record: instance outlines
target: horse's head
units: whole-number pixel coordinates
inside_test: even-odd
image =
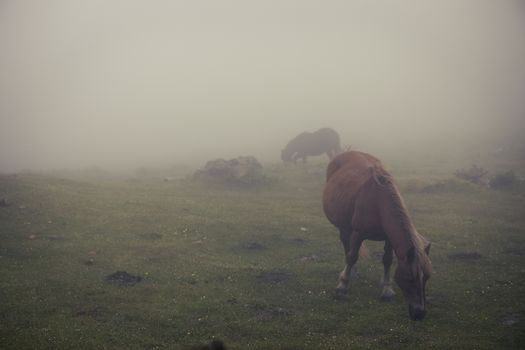
[[[431,265],[428,257],[430,246],[429,242],[425,247],[423,252],[418,252],[415,246],[410,247],[405,257],[398,260],[398,266],[395,275],[395,280],[402,291],[408,304],[410,318],[414,320],[421,320],[426,316],[425,293],[426,281],[430,278],[431,270]]]

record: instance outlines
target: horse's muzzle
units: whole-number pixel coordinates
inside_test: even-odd
[[[411,303],[409,306],[409,314],[411,319],[416,321],[420,321],[423,320],[426,314],[426,310],[418,306],[413,306]]]

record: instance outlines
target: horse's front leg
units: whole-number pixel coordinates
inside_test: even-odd
[[[393,259],[393,249],[389,241],[385,241],[383,260],[384,270],[384,274],[382,283],[383,291],[382,289],[381,299],[385,301],[390,301],[395,297],[395,293],[392,287],[391,268],[392,263]]]
[[[356,231],[349,233],[341,230],[340,235],[341,241],[345,250],[346,263],[345,267],[339,276],[339,281],[337,286],[336,291],[338,295],[346,294],[348,291],[352,268],[353,268],[358,259],[359,253],[360,248],[363,240],[360,236]]]

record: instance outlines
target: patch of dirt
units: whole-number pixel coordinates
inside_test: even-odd
[[[117,284],[122,285],[131,286],[136,284],[142,281],[142,277],[133,275],[130,274],[125,271],[118,271],[114,273],[107,276],[106,277],[106,281],[108,282]]]
[[[90,308],[86,308],[80,309],[74,312],[74,316],[79,317],[89,317],[96,318],[102,316],[102,315],[105,311],[106,310],[102,307],[101,306],[97,306]]]
[[[458,252],[460,253],[449,254],[448,257],[453,260],[460,260],[469,261],[478,260],[482,258],[482,255],[476,252]]]
[[[259,243],[255,242],[251,242],[243,245],[242,248],[246,250],[253,250],[251,251],[258,250],[266,250],[267,248],[267,247]]]
[[[274,308],[266,308],[258,310],[257,311],[254,318],[257,322],[271,321],[277,318],[282,316],[286,316],[291,314],[290,312],[282,308],[278,307]]]
[[[302,238],[294,238],[293,240],[292,238],[292,243],[296,244],[300,244],[301,245],[306,243],[306,240]]]
[[[278,283],[285,282],[289,280],[294,276],[291,272],[267,271],[269,272],[263,272],[257,275],[256,277],[257,281],[264,283]]]
[[[194,346],[189,349],[191,350],[225,350],[226,348],[224,344],[221,340],[213,340],[210,345],[204,345]]]

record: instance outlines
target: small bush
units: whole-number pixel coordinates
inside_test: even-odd
[[[268,177],[264,175],[262,166],[257,159],[251,156],[246,157],[240,157],[229,160],[219,159],[212,160],[207,162],[203,169],[196,170],[192,179],[235,184],[240,185],[254,186],[262,184],[267,184],[271,181]]]
[[[513,187],[516,183],[517,182],[517,178],[515,172],[512,170],[509,171],[504,173],[496,174],[490,181],[490,187],[493,189],[500,190],[509,189]]]

